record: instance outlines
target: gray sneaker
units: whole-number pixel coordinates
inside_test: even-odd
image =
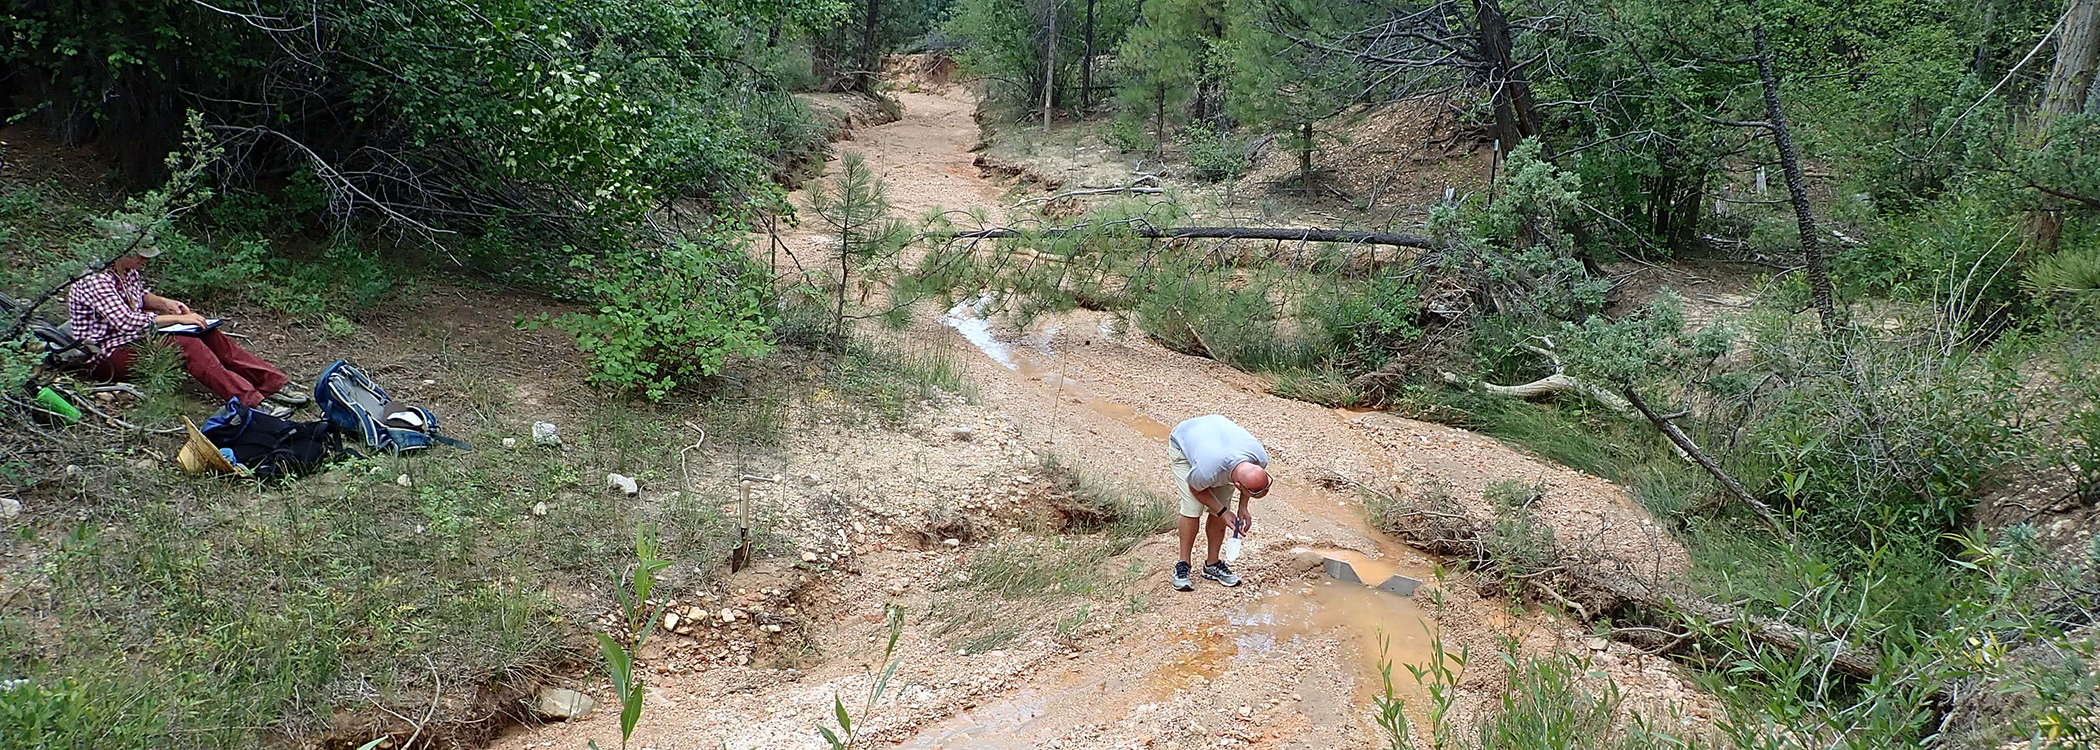
[[[265,400],[296,408],[306,405],[312,401],[311,396],[300,387],[293,385],[287,385],[269,396]]]
[[[272,401],[266,400],[261,404],[254,406],[253,411],[274,417],[283,418],[289,418],[294,412],[293,407]]]
[[[1201,573],[1202,577],[1216,581],[1225,587],[1235,587],[1241,584],[1241,579],[1222,561],[1208,563],[1204,566]]]
[[[1175,589],[1181,591],[1193,591],[1193,584],[1190,576],[1191,568],[1190,562],[1180,561],[1175,564],[1173,571],[1172,584]]]

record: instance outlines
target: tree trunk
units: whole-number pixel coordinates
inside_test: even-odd
[[[874,93],[881,56],[881,50],[877,47],[878,28],[880,17],[880,0],[867,0],[867,4],[862,33],[862,52],[860,64],[861,70],[856,73],[855,90],[864,93]]]
[[[1057,19],[1059,7],[1059,0],[1050,0],[1048,13],[1043,87],[1042,92],[1042,110],[1043,126],[1047,130],[1051,124],[1054,86],[1054,75],[1057,52]]]
[[[2100,0],[2069,0],[2064,26],[2042,104],[2035,120],[2038,130],[2045,130],[2056,117],[2077,113],[2084,109],[2095,77],[2096,62],[2100,62]]]
[[[1307,197],[1313,195],[1313,123],[1308,120],[1300,124],[1299,131],[1298,157],[1300,178],[1300,188]]]
[[[1840,325],[1834,302],[1834,294],[1823,256],[1819,234],[1808,196],[1806,181],[1781,103],[1773,57],[1765,28],[1761,21],[1755,21],[1752,31],[1768,123],[1778,151],[1787,185],[1790,203],[1795,214],[1812,298],[1826,337],[1835,335]]]
[[[2100,0],[2068,0],[2062,30],[2043,100],[2031,122],[2030,133],[2034,142],[2042,143],[2057,118],[2084,110],[2095,76],[2096,58],[2100,58]],[[2037,253],[2053,253],[2057,246],[2063,230],[2062,200],[2045,196],[2042,200],[2042,209],[2029,214],[2023,223],[2028,247]]]
[[[1489,82],[1496,119],[1496,132],[1507,148],[1512,148],[1526,138],[1538,138],[1542,132],[1527,80],[1514,60],[1507,19],[1499,7],[1499,0],[1473,0],[1478,37],[1477,43],[1481,56],[1494,65],[1494,72]],[[1552,160],[1552,152],[1541,142],[1541,159]]]
[[[1091,111],[1093,87],[1093,78],[1092,73],[1095,54],[1095,36],[1094,29],[1096,0],[1087,0],[1084,33],[1085,45],[1082,66],[1082,113]]]

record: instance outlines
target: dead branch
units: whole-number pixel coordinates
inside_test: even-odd
[[[1629,404],[1663,433],[1680,452],[1702,468],[1734,496],[1757,514],[1763,522],[1783,537],[1791,537],[1790,532],[1781,524],[1772,508],[1754,497],[1736,480],[1708,456],[1680,429],[1668,418],[1654,411],[1630,385],[1620,389]]]
[[[1529,400],[1542,399],[1562,393],[1575,393],[1588,398],[1622,415],[1629,417],[1635,416],[1635,412],[1624,399],[1609,391],[1559,372],[1525,384],[1507,386],[1478,381],[1471,381],[1452,372],[1440,372],[1443,382],[1462,387],[1471,387],[1485,394]]]
[[[1051,202],[1067,198],[1083,196],[1111,194],[1163,194],[1166,189],[1157,187],[1124,186],[1116,187],[1083,189],[1067,191],[1047,196],[1025,199],[1009,206],[1009,208],[1018,208],[1029,204]]]
[[[1382,245],[1423,249],[1440,249],[1442,245],[1427,237],[1396,233],[1307,228],[1233,227],[1159,227],[1143,222],[1122,223],[1123,230],[1135,236],[1152,239],[1223,239],[1270,240]],[[1058,237],[1092,230],[1097,227],[1080,225],[1071,227],[1054,227],[1032,230],[1003,227],[935,235],[955,239],[993,239],[1032,236]]]

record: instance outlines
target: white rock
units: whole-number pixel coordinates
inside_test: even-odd
[[[584,718],[595,706],[595,700],[586,695],[576,691],[567,689],[547,687],[540,690],[536,696],[535,711],[543,717],[556,720],[572,720]]]
[[[674,613],[665,613],[663,616],[662,628],[668,631],[674,631],[678,626],[680,622],[680,616]]]
[[[543,516],[547,514],[549,509],[547,503],[542,501],[536,503],[532,510],[532,515],[537,516]]]
[[[402,487],[411,487],[413,484],[412,480],[408,474],[402,474],[396,477],[395,483]]]
[[[735,609],[729,608],[723,608],[719,613],[718,618],[725,622],[733,622],[738,619],[739,614]]]
[[[969,441],[973,439],[974,435],[974,428],[966,426],[960,426],[949,429],[950,434],[953,439],[960,441]]]
[[[814,563],[818,561],[818,555],[813,552],[805,551],[800,556],[801,560],[806,563]]]
[[[14,518],[20,515],[22,508],[21,504],[17,499],[9,497],[0,497],[0,518]]]
[[[517,439],[507,437],[502,439],[502,444],[504,448],[509,449],[515,448],[517,444]]]
[[[960,543],[960,540],[956,538],[947,538],[943,540],[943,544],[950,547],[959,547]]]
[[[617,473],[608,473],[606,479],[608,487],[616,487],[625,495],[631,497],[636,496],[639,492],[638,482],[634,479]]]
[[[532,427],[532,437],[535,444],[545,446],[558,446],[562,444],[556,425],[545,422],[535,422]]]

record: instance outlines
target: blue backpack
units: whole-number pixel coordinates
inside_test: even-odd
[[[325,418],[345,435],[361,435],[369,448],[399,454],[423,450],[435,442],[471,450],[468,443],[440,435],[436,415],[420,407],[394,403],[363,371],[347,361],[338,361],[324,370],[313,389],[313,399]]]

